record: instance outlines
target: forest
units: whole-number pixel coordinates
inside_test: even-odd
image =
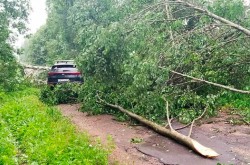
[[[30,8],[28,0],[18,0],[16,1],[0,1],[1,6],[0,15],[0,54],[0,100],[4,102],[11,101],[7,98],[20,91],[34,90],[36,96],[27,99],[36,101],[39,106],[50,106],[58,103],[58,97],[64,97],[62,93],[57,94],[45,86],[38,86],[25,77],[24,68],[17,60],[16,55],[20,58],[22,62],[37,66],[50,66],[57,60],[75,60],[79,69],[84,74],[84,84],[76,89],[78,97],[77,101],[82,104],[81,111],[86,112],[91,115],[108,114],[114,115],[119,121],[132,121],[130,113],[137,114],[144,119],[162,126],[167,124],[171,126],[170,119],[175,119],[181,123],[193,126],[194,121],[203,117],[208,118],[217,116],[221,109],[226,109],[232,114],[236,114],[241,117],[241,121],[231,121],[232,124],[250,124],[250,60],[250,9],[243,0],[111,0],[46,0],[48,18],[46,24],[39,29],[34,35],[28,35],[22,49],[14,50],[15,34],[26,34],[28,30],[26,24]],[[9,122],[8,118],[4,117],[2,107],[9,107],[7,102],[5,106],[0,103],[0,117],[1,127]],[[107,164],[105,157],[108,152],[98,147],[92,151],[100,154],[100,160]],[[40,100],[46,103],[39,103],[37,90],[41,91]],[[94,164],[94,159],[87,157],[89,163]],[[35,86],[36,89],[29,89],[28,86]],[[49,94],[54,96],[44,99]],[[19,130],[13,127],[14,132]],[[129,112],[124,113],[123,108]],[[26,94],[21,95],[26,98]],[[32,162],[32,158],[28,163]]]

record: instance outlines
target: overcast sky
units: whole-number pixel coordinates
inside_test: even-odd
[[[46,0],[30,0],[31,4],[32,10],[30,13],[29,20],[28,28],[30,29],[29,34],[31,33],[34,34],[40,27],[46,23],[47,16],[46,9]],[[21,47],[24,41],[25,40],[23,36],[19,36],[17,41],[16,44],[17,47]]]
[[[31,31],[31,33],[32,33],[36,32],[39,28],[40,27],[46,23],[47,14],[46,11],[46,0],[31,0],[32,11],[30,15],[30,20],[29,27]]]

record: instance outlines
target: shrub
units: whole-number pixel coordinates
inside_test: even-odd
[[[40,95],[40,99],[44,102],[48,104],[53,105],[65,103],[76,103],[78,100],[78,96],[79,92],[81,89],[81,85],[77,83],[66,83],[62,84],[59,84],[55,86],[43,86]]]

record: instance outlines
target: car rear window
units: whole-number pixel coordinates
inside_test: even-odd
[[[52,65],[51,71],[56,72],[78,72],[78,68],[77,70],[76,65],[54,65],[53,67]]]

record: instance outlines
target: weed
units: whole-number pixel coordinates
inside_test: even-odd
[[[143,141],[143,139],[141,138],[136,138],[138,137],[134,138],[131,138],[130,142],[133,143],[142,143]]]

